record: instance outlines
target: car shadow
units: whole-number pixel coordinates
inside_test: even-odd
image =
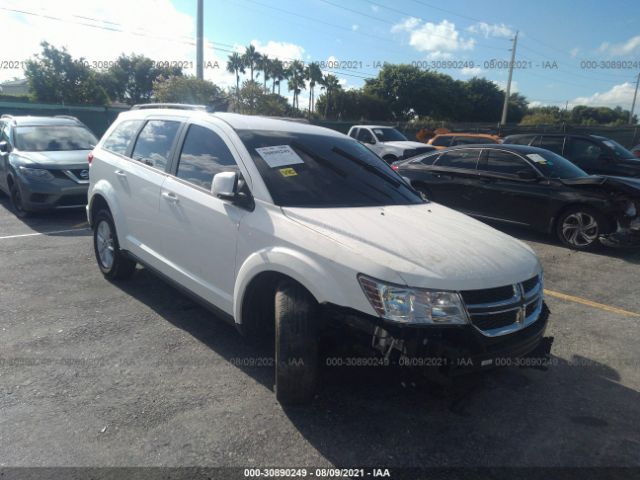
[[[0,225],[3,225],[2,232],[7,235],[17,235],[29,233],[20,228],[22,224],[35,232],[50,236],[90,236],[90,232],[85,209],[81,208],[66,209],[32,213],[24,218],[18,218],[14,213],[9,198],[5,195],[0,195],[0,210],[4,209],[6,211],[0,220]]]
[[[637,454],[640,442],[634,432],[640,431],[640,393],[620,384],[620,375],[616,369],[592,359],[576,356],[566,360],[552,355],[547,371],[512,367],[461,377],[448,385],[437,384],[403,372],[397,367],[335,367],[329,356],[322,361],[321,388],[309,407],[283,407],[283,412],[307,442],[332,464],[339,466],[427,467],[432,466],[530,466],[639,465]],[[273,353],[269,345],[253,345],[243,339],[233,326],[219,319],[146,269],[139,268],[131,281],[118,283],[119,288],[146,305],[172,324],[188,333],[268,389],[273,390],[274,372],[271,366],[255,366],[236,361],[270,357]]]

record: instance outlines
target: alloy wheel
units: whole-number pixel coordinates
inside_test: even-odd
[[[101,220],[96,228],[96,245],[99,258],[103,268],[108,270],[112,268],[114,261],[114,240],[111,228],[107,221]]]
[[[599,232],[599,227],[597,221],[591,214],[584,212],[576,212],[567,216],[563,222],[561,231],[565,239],[568,243],[577,247],[585,247],[591,244],[597,240]]]

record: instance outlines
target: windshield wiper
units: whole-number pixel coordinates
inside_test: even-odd
[[[395,179],[373,165],[354,156],[344,151],[337,147],[333,147],[332,151],[360,166],[362,168],[372,173],[397,188],[404,183],[399,180]]]

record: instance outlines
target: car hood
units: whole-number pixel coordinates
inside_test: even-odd
[[[571,179],[563,179],[562,181],[565,185],[574,186],[600,186],[606,190],[622,192],[636,196],[640,196],[640,179],[630,177],[608,176],[601,176],[591,175],[593,176],[582,177]]]
[[[54,151],[32,152],[14,152],[15,156],[25,163],[32,163],[48,167],[59,168],[88,168],[88,155],[91,150],[75,150],[73,151]]]
[[[430,203],[417,205],[350,208],[283,208],[284,214],[293,220],[339,243],[344,249],[334,261],[348,263],[351,256],[356,254],[391,270],[409,286],[449,290],[463,290],[488,288],[516,283],[532,277],[540,272],[540,264],[534,252],[525,244],[470,217],[438,204]],[[389,277],[379,279],[390,281]]]
[[[417,142],[411,141],[389,141],[387,142],[382,142],[384,145],[389,146],[401,148],[411,148],[428,147],[428,145],[424,143]]]

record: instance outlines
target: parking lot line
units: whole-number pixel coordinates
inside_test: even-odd
[[[610,312],[626,316],[640,317],[640,313],[631,312],[626,310],[604,304],[599,303],[586,299],[546,289],[543,292],[547,295],[560,299],[582,304],[588,306]]]
[[[49,235],[73,232],[74,231],[79,231],[88,230],[89,228],[90,227],[77,228],[62,230],[53,231],[45,232],[37,232],[25,234],[12,235],[4,236],[0,236],[0,240],[17,238],[35,236],[45,235]]]

